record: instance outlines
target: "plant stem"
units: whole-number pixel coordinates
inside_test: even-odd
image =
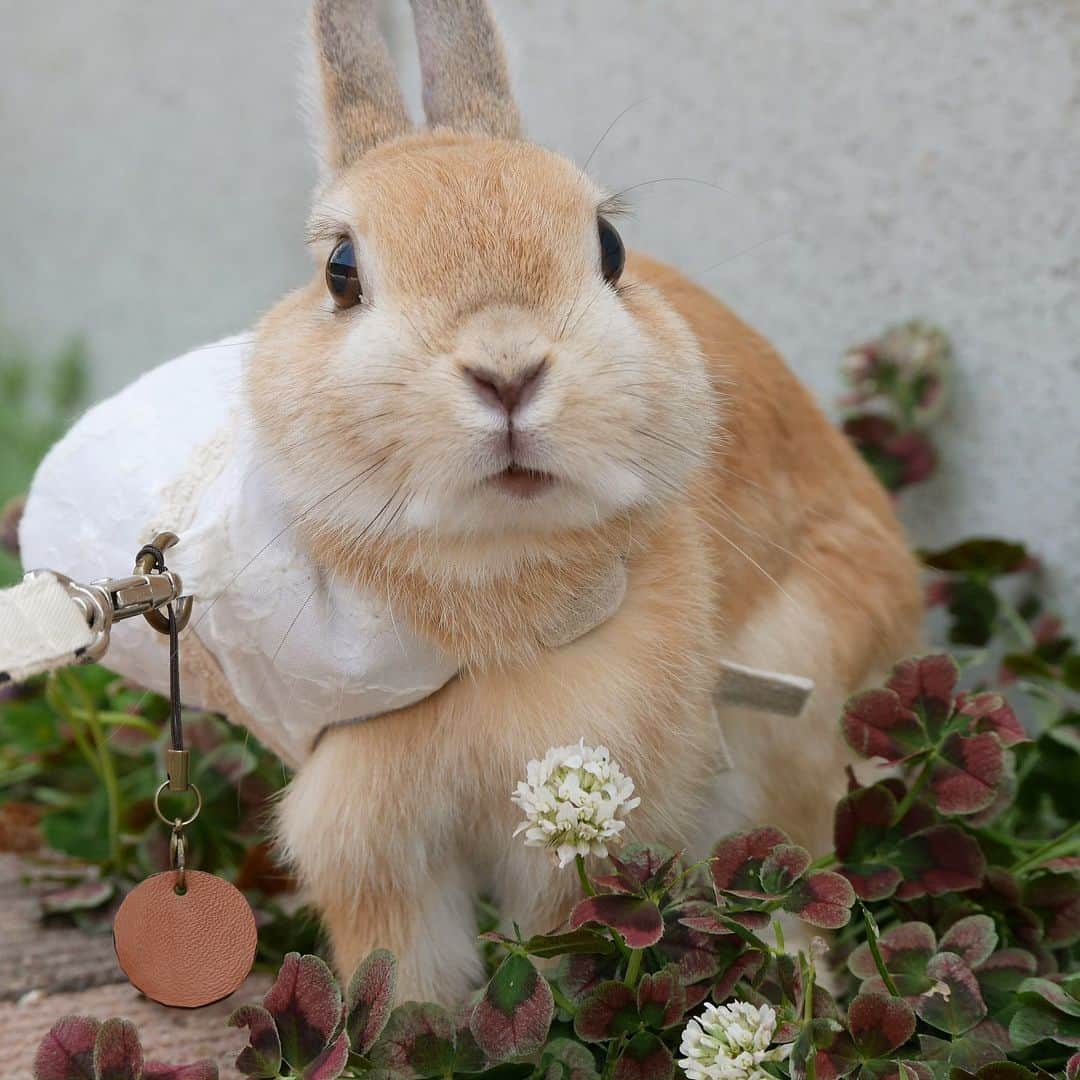
[[[621,1053],[626,1036],[621,1034],[618,1039],[614,1039],[609,1042],[602,1073],[602,1080],[611,1080],[617,1060]]]
[[[586,870],[584,857],[579,854],[575,856],[575,863],[580,883],[586,896],[596,896],[596,891],[588,877]]]
[[[1074,823],[1059,836],[1049,841],[1017,862],[1009,869],[1012,874],[1019,874],[1055,857],[1071,854],[1073,849],[1080,846],[1080,821]]]
[[[48,703],[67,723],[73,740],[87,762],[91,770],[100,781],[101,769],[97,754],[87,741],[83,723],[78,717],[62,693],[60,685],[60,673],[54,672],[48,676],[45,695]]]
[[[632,989],[636,986],[640,974],[644,950],[640,949],[633,949],[630,953],[625,979],[626,985]]]
[[[549,981],[549,985],[554,1000],[558,1006],[565,1011],[572,1017],[575,1015],[576,1010],[572,1004],[559,988]]]
[[[773,918],[772,925],[777,945],[777,952],[781,954],[785,952],[785,941],[782,926],[779,919]]]
[[[901,996],[885,964],[878,945],[879,932],[875,922],[867,908],[860,902],[861,907],[867,932],[867,943],[876,967],[884,985],[893,997]]]
[[[121,803],[118,780],[106,737],[97,716],[97,707],[83,686],[69,672],[62,672],[63,676],[78,697],[82,698],[86,724],[90,732],[95,746],[100,767],[100,777],[105,789],[108,809],[108,818],[110,863],[113,869],[120,870],[122,861],[120,831]],[[69,715],[73,715],[75,710],[69,710]]]
[[[925,760],[920,774],[910,787],[898,806],[893,819],[893,824],[898,824],[910,810],[930,778],[933,754]]]
[[[807,868],[807,873],[817,870],[827,869],[836,864],[839,860],[834,852],[829,852],[811,863]]]
[[[812,961],[808,958],[803,958],[804,969],[803,978],[804,986],[803,1021],[805,1025],[810,1025],[813,1019],[813,1006],[815,971]],[[816,1080],[816,1056],[817,1050],[811,1037],[810,1051],[805,1064],[807,1080]]]

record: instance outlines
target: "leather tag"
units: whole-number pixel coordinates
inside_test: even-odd
[[[114,919],[114,943],[119,965],[136,988],[153,1000],[168,1006],[196,1008],[221,1000],[239,988],[249,974],[254,961],[257,941],[255,918],[243,894],[227,881],[202,871],[186,871],[184,895],[177,894],[178,871],[172,870],[153,875],[127,894]]]

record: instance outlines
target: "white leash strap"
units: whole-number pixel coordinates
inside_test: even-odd
[[[175,534],[162,532],[138,552],[134,574],[121,578],[104,578],[84,586],[52,570],[35,570],[28,573],[19,585],[0,591],[0,683],[17,682],[62,666],[101,659],[109,645],[112,623],[142,614],[159,631],[168,633],[168,623],[158,609],[175,603],[179,628],[184,627],[191,612],[191,599],[182,596],[182,580],[164,567],[163,551],[177,542]]]
[[[19,682],[33,675],[78,662],[94,643],[98,635],[88,621],[85,609],[56,575],[41,571],[13,587],[0,591],[0,684],[10,681]]]

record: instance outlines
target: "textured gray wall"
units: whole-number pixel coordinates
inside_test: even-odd
[[[496,0],[530,134],[583,162],[608,124],[629,106],[592,159],[589,171],[614,189],[637,184],[628,238],[696,275],[771,337],[825,402],[835,397],[837,356],[845,346],[915,313],[939,320],[955,340],[960,368],[941,477],[906,503],[906,516],[920,542],[937,543],[982,530],[1020,535],[1046,553],[1080,614],[1080,212],[1080,3],[1069,0]],[[97,360],[96,388],[101,394],[187,346],[242,327],[308,270],[300,232],[313,173],[297,96],[303,1],[147,3],[59,0],[51,5],[6,3],[0,49],[0,236],[0,322],[43,345],[76,330],[87,334]],[[404,0],[384,2],[385,22],[414,102],[417,79]]]

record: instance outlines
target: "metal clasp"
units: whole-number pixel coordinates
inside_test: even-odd
[[[179,575],[164,568],[163,552],[178,542],[178,537],[169,531],[156,535],[151,543],[145,547],[136,561],[133,575],[121,578],[105,578],[83,585],[56,571],[34,570],[25,575],[27,580],[47,573],[62,584],[81,609],[95,637],[80,657],[80,662],[87,663],[101,659],[109,645],[111,629],[113,622],[141,615],[157,630],[164,634],[169,634],[169,621],[159,610],[170,604],[176,605],[177,630],[184,629],[191,615],[193,598],[182,596],[183,584]]]

